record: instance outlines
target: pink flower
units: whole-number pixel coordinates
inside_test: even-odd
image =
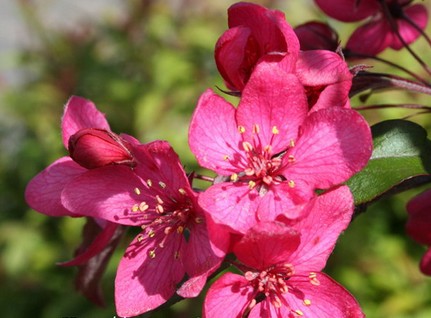
[[[371,154],[372,143],[369,125],[355,110],[338,107],[332,107],[316,111],[307,116],[308,105],[304,89],[296,76],[285,72],[275,64],[261,62],[254,72],[243,92],[238,109],[208,89],[201,97],[191,121],[189,133],[189,144],[200,165],[226,177],[224,182],[214,184],[200,195],[199,201],[210,214],[216,223],[225,224],[234,232],[244,233],[259,221],[274,220],[276,216],[297,204],[303,203],[313,198],[315,189],[325,189],[344,182],[365,165]],[[289,217],[298,217],[298,210],[291,210]]]
[[[409,44],[415,41],[421,34],[417,29],[424,30],[427,24],[428,18],[427,9],[421,4],[410,5],[412,0],[387,0],[383,1],[369,0],[315,0],[318,6],[328,15],[338,20],[346,22],[356,22],[371,16],[371,19],[363,25],[358,28],[351,36],[346,44],[346,48],[354,53],[372,55],[376,55],[388,47],[398,50],[402,48],[403,44],[397,36],[398,31],[405,42]],[[396,31],[391,24],[392,22],[397,29]]]
[[[426,275],[431,275],[431,190],[427,190],[409,201],[407,205],[407,211],[409,215],[408,221],[406,225],[406,228],[408,235],[416,241],[429,247],[422,259],[420,265],[421,271]]]
[[[150,144],[137,147],[134,154],[138,163],[134,171],[125,166],[108,166],[88,171],[67,184],[62,195],[62,202],[71,211],[88,211],[86,215],[107,220],[115,223],[132,226],[140,226],[142,230],[129,246],[118,267],[115,285],[115,298],[117,311],[120,316],[135,316],[153,309],[164,303],[175,293],[177,286],[187,273],[188,279],[177,292],[184,297],[192,297],[197,296],[205,284],[207,276],[213,272],[221,263],[228,245],[228,239],[206,217],[205,213],[197,203],[198,195],[191,188],[187,177],[176,154],[167,142],[157,141]],[[215,235],[214,240],[210,241],[208,232],[210,228]]]
[[[328,24],[316,21],[312,21],[300,25],[295,27],[294,30],[298,38],[300,45],[301,50],[323,50],[336,51],[339,45],[339,39],[338,35],[335,30],[331,28]]]
[[[285,64],[286,69],[292,68],[299,51],[299,42],[291,26],[286,22],[284,13],[276,10],[271,10],[256,4],[241,2],[233,5],[228,9],[228,24],[229,28],[219,39],[216,44],[215,51],[215,60],[219,71],[225,81],[228,88],[233,91],[237,92],[241,92],[244,88],[256,65],[262,60],[270,56],[279,60],[283,60]]]
[[[209,288],[204,304],[204,314],[205,318],[222,317],[300,317],[317,317],[322,318],[347,317],[351,318],[364,316],[358,303],[348,291],[321,271],[324,267],[339,235],[348,226],[353,210],[353,200],[348,187],[341,187],[311,200],[304,208],[304,217],[298,222],[285,224],[277,222],[264,222],[252,227],[234,247],[233,251],[241,264],[236,265],[244,274],[225,273]]]

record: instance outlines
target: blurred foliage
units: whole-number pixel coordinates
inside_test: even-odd
[[[195,0],[169,1],[136,0],[122,2],[121,17],[108,17],[94,21],[83,21],[72,30],[53,27],[45,23],[43,12],[43,1],[16,1],[27,27],[29,34],[35,44],[22,50],[17,57],[17,68],[24,72],[24,79],[17,85],[2,85],[0,109],[0,282],[0,307],[4,317],[115,317],[113,301],[113,285],[116,267],[129,239],[123,240],[108,268],[104,282],[108,305],[105,309],[96,307],[73,290],[75,269],[58,267],[54,263],[72,258],[74,249],[79,245],[84,220],[68,218],[50,218],[30,210],[23,199],[26,182],[57,158],[66,154],[61,142],[60,120],[65,102],[73,94],[90,99],[106,114],[113,131],[132,134],[144,142],[156,139],[166,139],[173,145],[188,170],[198,169],[187,143],[188,123],[199,96],[207,88],[224,87],[213,60],[213,48],[218,37],[226,28],[226,9],[233,1],[212,2]],[[410,240],[404,234],[405,202],[419,190],[411,191],[376,203],[365,213],[357,218],[342,237],[328,265],[327,271],[343,284],[358,298],[368,317],[423,318],[431,316],[431,280],[419,274],[418,262],[425,249]],[[327,19],[308,1],[255,1],[261,4],[284,10],[290,23],[295,25],[313,18]],[[200,317],[200,301],[188,300],[179,303],[167,310],[149,315],[153,317]],[[431,104],[429,97],[397,93],[372,95],[368,103],[406,100]],[[406,117],[406,110],[386,109],[363,112],[372,123],[385,119]],[[343,30],[342,40],[353,26],[330,21],[337,30]],[[414,118],[429,130],[431,124],[427,116]],[[408,55],[402,54],[403,65],[415,64]],[[399,57],[399,53],[386,52],[387,58]],[[424,45],[421,41],[413,46],[420,50]]]

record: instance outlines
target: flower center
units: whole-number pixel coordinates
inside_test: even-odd
[[[142,201],[138,199],[142,191],[138,188],[133,189],[138,201],[131,208],[132,213],[125,216],[141,224],[143,232],[137,236],[138,243],[148,244],[150,239],[154,239],[157,243],[153,249],[148,252],[151,258],[156,258],[156,250],[165,246],[166,241],[173,237],[171,235],[180,235],[182,237],[174,238],[180,242],[184,239],[183,235],[190,222],[200,223],[204,221],[200,217],[196,217],[192,200],[184,189],[180,188],[177,192],[167,191],[165,183],[161,182],[155,185],[151,180],[147,180],[146,183],[149,189],[146,191],[150,191],[154,196],[152,202]],[[179,246],[174,258],[179,258]]]

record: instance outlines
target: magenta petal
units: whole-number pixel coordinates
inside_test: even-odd
[[[77,254],[72,260],[60,263],[57,265],[64,266],[76,266],[81,265],[88,261],[91,258],[103,251],[103,250],[110,242],[120,225],[109,222],[108,221],[106,225],[94,239],[92,243],[81,253]]]
[[[143,223],[142,218],[143,213],[132,211],[134,205],[144,201],[149,205],[155,205],[155,201],[154,197],[150,197],[146,190],[147,186],[127,167],[121,166],[108,166],[88,171],[76,178],[65,187],[62,193],[62,202],[65,207],[76,213],[103,219],[119,224],[130,225],[140,225]],[[135,188],[140,189],[140,195],[135,194]]]
[[[77,96],[72,96],[66,104],[62,121],[62,138],[64,146],[68,149],[68,143],[70,136],[82,129],[87,128],[95,128],[104,129],[109,131],[110,129],[109,125],[103,113],[101,113],[91,101]]]
[[[164,242],[163,248],[160,247],[156,239],[150,239],[140,242],[139,237],[130,244],[118,267],[115,282],[115,300],[117,312],[119,316],[135,316],[151,310],[166,302],[175,292],[176,286],[184,276],[184,271],[181,261],[175,256],[178,251],[181,253],[180,248],[182,242],[176,235],[167,236],[168,240]]]
[[[404,9],[404,14],[412,21],[416,24],[419,29],[424,30],[427,24],[428,20],[428,11],[422,4],[416,4],[411,6]],[[417,38],[421,35],[419,31],[408,22],[403,19],[397,19],[398,27],[401,36],[407,44],[413,43]],[[390,46],[394,49],[398,50],[404,47],[404,46],[397,36],[394,35],[392,44]]]
[[[423,192],[412,199],[407,203],[408,220],[406,224],[406,230],[410,237],[411,237],[418,242],[427,245],[431,245],[431,230],[430,232],[431,224],[431,189],[430,189]]]
[[[266,270],[275,264],[284,263],[290,259],[290,255],[297,249],[300,242],[300,236],[298,232],[282,223],[278,222],[260,222],[254,227],[247,231],[243,238],[234,246],[233,250],[239,261],[252,268],[260,270]]]
[[[303,213],[303,217],[288,224],[301,234],[301,242],[296,250],[289,258],[290,262],[300,271],[308,271],[306,270],[318,271],[324,268],[327,260],[331,253],[340,234],[347,228],[350,223],[354,208],[353,197],[348,186],[342,186],[338,188],[325,193],[310,201],[304,208]]]
[[[423,257],[420,263],[420,268],[422,272],[426,275],[431,276],[431,248],[429,248]]]
[[[242,97],[236,114],[237,124],[245,128],[244,139],[250,142],[253,138],[253,132],[256,125],[259,127],[258,137],[262,146],[271,145],[273,153],[277,153],[286,149],[289,144],[291,139],[296,139],[299,125],[301,125],[308,111],[308,106],[303,86],[295,75],[285,72],[277,63],[261,62],[254,71],[252,76],[242,94]],[[274,136],[274,126],[279,132]]]
[[[51,216],[77,216],[64,207],[61,202],[61,193],[63,189],[71,180],[87,171],[76,163],[69,157],[61,157],[33,178],[26,187],[25,196],[26,201],[31,208],[41,213]]]
[[[240,171],[245,165],[245,161],[238,152],[241,136],[234,118],[235,108],[230,104],[210,90],[207,90],[200,98],[198,104],[191,121],[189,132],[189,144],[200,165],[209,169],[216,171],[218,174],[227,175]],[[238,168],[232,167],[232,161],[235,161]]]
[[[352,22],[361,20],[375,13],[379,10],[379,5],[377,1],[373,0],[315,0],[316,3],[320,8],[323,11],[329,16],[338,20],[345,22]]]
[[[218,70],[224,79],[228,88],[234,91],[241,91],[244,87],[250,75],[250,72],[245,72],[240,70],[251,70],[255,63],[257,62],[258,56],[254,55],[257,50],[256,48],[250,50],[250,46],[256,45],[250,36],[251,30],[245,27],[240,26],[228,30],[224,32],[217,42],[215,48],[215,59]],[[249,56],[245,56],[246,52],[250,51]]]
[[[360,54],[374,56],[378,54],[384,50],[392,44],[395,35],[392,32],[389,24],[384,20],[376,20],[365,24],[365,25],[358,27],[355,31],[349,38],[345,47],[354,54]]]
[[[294,157],[294,162],[288,163],[282,174],[289,180],[300,181],[302,185],[307,183],[309,187],[324,189],[343,182],[347,180],[366,165],[371,155],[372,149],[372,142],[370,128],[364,118],[354,110],[335,107],[320,110],[309,115],[301,128],[302,132],[295,145],[284,158]]]
[[[314,273],[302,272],[296,274],[289,279],[288,284],[298,291],[297,293],[287,293],[283,294],[284,299],[289,305],[293,311],[298,310],[302,313],[304,317],[335,318],[360,318],[365,317],[356,299],[342,286],[324,273]],[[310,274],[314,276],[313,280],[308,278]]]
[[[215,223],[226,225],[235,232],[244,233],[258,221],[255,216],[255,212],[260,201],[257,192],[251,193],[250,190],[246,184],[222,183],[212,185],[204,192],[200,194],[198,203],[208,212]]]
[[[205,318],[236,317],[242,317],[242,315],[253,298],[253,288],[244,277],[236,274],[226,273],[215,282],[213,284],[208,291],[204,303],[203,310]]]

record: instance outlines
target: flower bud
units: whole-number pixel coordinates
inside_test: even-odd
[[[312,21],[301,25],[297,26],[294,30],[299,39],[300,45],[301,50],[325,50],[336,51],[339,45],[339,41],[338,34],[328,24],[320,22]]]
[[[80,130],[69,138],[69,142],[68,148],[70,156],[73,160],[83,167],[88,169],[92,169],[112,164],[121,164],[131,166],[135,165],[134,159],[128,148],[129,143],[117,135],[107,130],[92,128]]]

